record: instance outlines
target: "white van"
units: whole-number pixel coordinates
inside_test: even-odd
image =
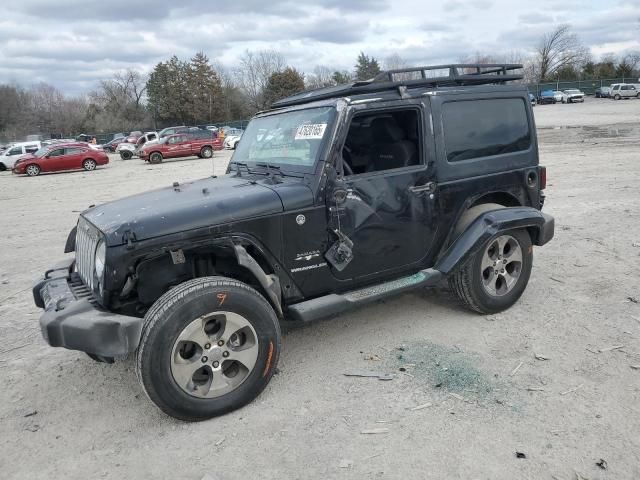
[[[33,141],[27,142],[15,143],[7,147],[5,151],[0,154],[0,171],[8,170],[12,169],[16,160],[22,155],[29,153],[33,153],[41,148],[41,141]]]

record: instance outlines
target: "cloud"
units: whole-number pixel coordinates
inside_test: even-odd
[[[447,0],[441,3],[405,0],[401,4],[387,0],[317,0],[310,2],[295,0],[246,0],[210,3],[193,0],[142,0],[135,2],[120,0],[101,1],[91,0],[21,0],[5,10],[0,18],[0,83],[15,81],[26,85],[42,81],[49,82],[71,95],[95,89],[99,81],[127,68],[148,72],[158,63],[174,55],[185,60],[202,50],[212,59],[228,68],[233,68],[244,51],[273,48],[282,52],[292,66],[309,73],[318,63],[337,69],[352,69],[360,50],[379,59],[398,53],[410,64],[449,63],[478,52],[497,55],[513,51],[530,52],[543,34],[567,20],[581,40],[595,52],[639,49],[637,0],[629,0],[616,4],[601,2],[539,0],[534,11],[531,6],[520,6],[509,0]]]

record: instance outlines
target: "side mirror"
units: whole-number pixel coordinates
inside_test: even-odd
[[[341,181],[337,181],[335,184],[332,195],[334,201],[336,205],[340,205],[344,203],[347,199],[348,191],[345,185]]]

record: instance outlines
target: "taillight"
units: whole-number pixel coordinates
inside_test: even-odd
[[[547,180],[547,176],[546,167],[540,167],[539,172],[539,186],[540,190],[544,190],[546,188]]]

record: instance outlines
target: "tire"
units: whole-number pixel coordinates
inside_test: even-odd
[[[154,152],[150,154],[149,159],[149,163],[153,164],[157,164],[162,163],[163,159],[163,157],[161,153],[158,152]]]
[[[510,308],[520,297],[526,288],[531,274],[533,259],[531,238],[526,230],[513,230],[499,233],[486,242],[480,250],[468,260],[449,277],[449,286],[456,295],[469,309],[484,314],[494,314]],[[503,261],[507,262],[501,270],[500,258],[490,256],[493,249],[494,254],[502,250],[501,254],[505,253]],[[517,258],[516,245],[520,253],[521,262],[507,260]],[[493,272],[487,273],[494,268],[501,273],[497,275]],[[493,258],[497,263],[487,265]],[[500,250],[494,250],[495,245],[500,245]],[[491,287],[495,287],[494,291],[490,293]],[[483,265],[486,267],[483,272]]]
[[[223,277],[205,277],[188,281],[167,292],[157,300],[145,316],[140,343],[136,353],[136,373],[148,398],[168,415],[186,421],[199,421],[225,414],[246,405],[259,395],[273,376],[279,357],[281,337],[279,322],[272,307],[256,290],[241,282]],[[234,334],[237,341],[241,338],[235,332],[243,332],[245,344],[253,344],[245,349],[233,350]],[[244,358],[240,363],[233,358],[240,352],[254,357],[252,369],[243,366],[252,364]],[[219,380],[221,385],[217,393],[214,387]],[[237,369],[235,376],[228,372],[233,368]],[[236,331],[243,321],[245,326]]]
[[[129,160],[133,157],[133,153],[130,151],[126,150],[122,150],[120,153],[121,159],[124,160]]]
[[[203,158],[208,159],[213,157],[213,151],[211,147],[205,146],[200,151],[200,157]]]
[[[621,98],[622,97],[618,94],[617,94],[613,97],[615,101],[616,100],[620,100]]]
[[[83,161],[82,166],[84,170],[88,171],[92,171],[96,169],[97,164],[95,160],[91,159],[87,159]]]
[[[6,165],[4,163],[0,162],[0,171],[6,171],[7,169]]]
[[[29,176],[34,177],[32,176],[37,176],[41,173],[41,169],[38,165],[34,164],[29,164],[25,169],[25,173]]]

